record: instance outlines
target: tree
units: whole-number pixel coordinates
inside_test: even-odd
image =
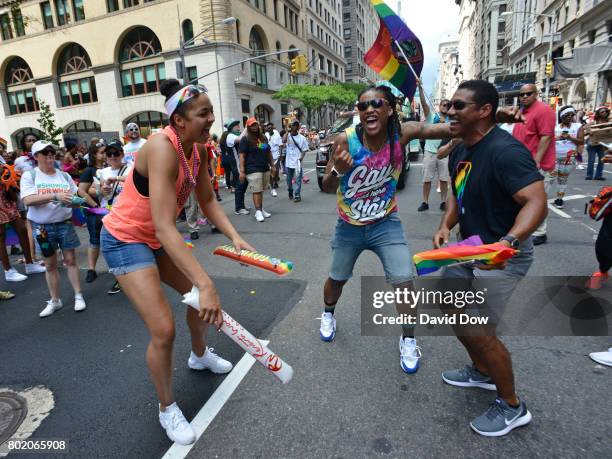
[[[49,105],[45,103],[43,99],[39,99],[38,102],[40,110],[39,118],[37,120],[43,133],[41,140],[45,140],[57,145],[59,141],[58,136],[63,133],[63,129],[61,127],[57,127],[55,123],[55,115],[51,110]]]

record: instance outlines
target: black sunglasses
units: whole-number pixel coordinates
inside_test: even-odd
[[[131,128],[127,131],[130,132],[139,132],[139,128]]]
[[[119,157],[121,156],[121,152],[119,151],[106,151],[106,156],[109,157]]]
[[[380,98],[376,98],[368,101],[362,102],[358,102],[357,105],[357,109],[360,111],[364,111],[370,106],[375,109],[381,108],[387,100]]]
[[[449,107],[453,107],[454,109],[459,111],[465,109],[467,105],[478,104],[474,102],[466,102],[461,100],[457,100],[449,103]]]
[[[47,149],[40,151],[36,154],[38,155],[49,156],[54,156],[55,154],[55,150]]]
[[[523,98],[524,97],[529,97],[533,94],[535,93],[533,92],[521,92],[520,94],[519,92],[519,97]]]
[[[451,103],[449,102],[444,102],[440,104],[443,107],[450,107],[451,105]]]

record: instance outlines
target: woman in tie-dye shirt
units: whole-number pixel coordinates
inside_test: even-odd
[[[402,170],[404,150],[409,141],[416,138],[449,138],[449,127],[443,124],[427,125],[415,122],[400,124],[396,109],[396,99],[387,86],[369,87],[361,93],[357,105],[360,118],[360,124],[347,130],[336,139],[334,146],[334,156],[329,163],[323,182],[325,191],[337,193],[339,217],[332,243],[332,261],[329,275],[324,288],[324,310],[321,323],[320,336],[323,341],[333,341],[336,329],[336,321],[333,314],[344,285],[352,275],[354,264],[363,250],[371,250],[379,257],[383,265],[387,282],[398,288],[411,288],[414,275],[411,254],[397,210],[396,189],[398,179]],[[416,344],[413,327],[405,327],[400,342],[400,366],[406,373],[413,373],[418,370],[420,351]]]

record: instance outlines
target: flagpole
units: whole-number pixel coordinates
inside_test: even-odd
[[[413,67],[405,54],[403,49],[400,45],[397,40],[394,40],[395,43],[397,48],[398,48],[407,64],[412,72],[416,80],[420,79],[418,75],[416,73]],[[436,109],[426,92],[424,92],[424,93],[426,100],[437,115],[439,116],[439,114]],[[419,90],[420,91],[425,88],[420,87]]]

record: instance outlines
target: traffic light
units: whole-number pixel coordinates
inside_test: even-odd
[[[549,76],[552,76],[553,72],[553,63],[554,62],[550,61],[546,63],[545,74]]]
[[[307,67],[308,67],[307,63],[306,56],[302,55],[299,55],[292,59],[291,60],[291,73],[296,74],[302,74],[307,73],[308,69]]]

